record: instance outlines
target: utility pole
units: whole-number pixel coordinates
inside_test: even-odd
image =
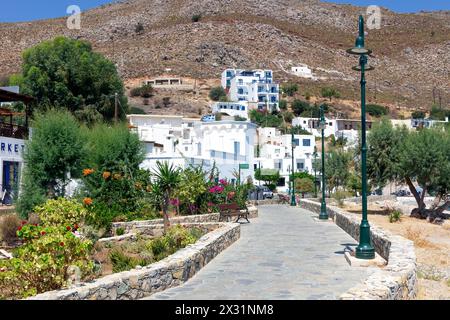
[[[115,123],[119,122],[118,121],[118,94],[116,91],[115,96],[115,108],[114,115]]]

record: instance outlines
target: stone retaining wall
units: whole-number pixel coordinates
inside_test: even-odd
[[[372,226],[370,231],[373,246],[378,254],[388,261],[388,265],[383,268],[378,269],[366,279],[364,283],[352,288],[345,293],[341,295],[340,299],[348,300],[371,299],[396,300],[405,299],[411,299],[415,298],[418,289],[417,284],[417,274],[416,257],[413,242],[400,236],[395,235],[376,226]],[[327,205],[327,209],[328,215],[332,218],[334,222],[356,240],[359,241],[359,232],[360,218],[337,207]],[[316,213],[320,213],[320,203],[304,199],[300,201],[299,206],[305,209]]]
[[[220,227],[200,238],[197,242],[182,249],[160,261],[144,267],[135,269],[106,276],[91,282],[85,283],[69,289],[48,292],[29,298],[32,300],[79,300],[83,299],[92,300],[121,300],[138,299],[172,287],[178,286],[189,279],[221,252],[234,242],[240,238],[240,224],[230,223],[220,223]]]
[[[124,222],[117,222],[112,224],[112,231],[115,235],[118,228],[123,228],[126,233],[132,232],[137,229],[142,228],[148,227],[152,225],[158,225],[163,224],[163,219],[155,219],[151,220],[147,220]],[[196,223],[219,222],[219,213],[212,213],[210,214],[191,215],[185,216],[178,216],[170,218],[171,224]],[[250,219],[258,217],[258,209],[253,206],[248,207]]]

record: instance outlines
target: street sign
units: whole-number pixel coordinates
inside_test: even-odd
[[[239,164],[239,169],[249,169],[249,164]]]

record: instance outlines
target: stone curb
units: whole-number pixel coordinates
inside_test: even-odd
[[[238,240],[240,236],[240,224],[230,223],[220,223],[221,227],[201,237],[197,242],[182,249],[162,260],[144,267],[118,273],[112,274],[90,282],[84,283],[73,288],[53,291],[43,293],[30,298],[28,300],[123,300],[138,299],[164,290],[168,288],[177,286],[186,281],[194,275],[205,265],[234,242]]]
[[[343,300],[393,300],[412,299],[416,297],[418,289],[416,256],[413,242],[400,236],[391,233],[381,228],[375,226],[371,226],[371,234],[372,244],[379,255],[389,262],[383,269],[378,269],[367,278],[364,283],[350,289],[339,297]],[[337,207],[327,205],[327,212],[336,224],[356,240],[359,241],[359,227],[360,223],[359,218]],[[299,204],[300,207],[316,213],[320,213],[320,203],[309,200],[302,199]]]

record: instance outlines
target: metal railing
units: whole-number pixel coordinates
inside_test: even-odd
[[[20,139],[26,139],[28,136],[28,127],[4,123],[0,123],[0,136],[13,138]]]

